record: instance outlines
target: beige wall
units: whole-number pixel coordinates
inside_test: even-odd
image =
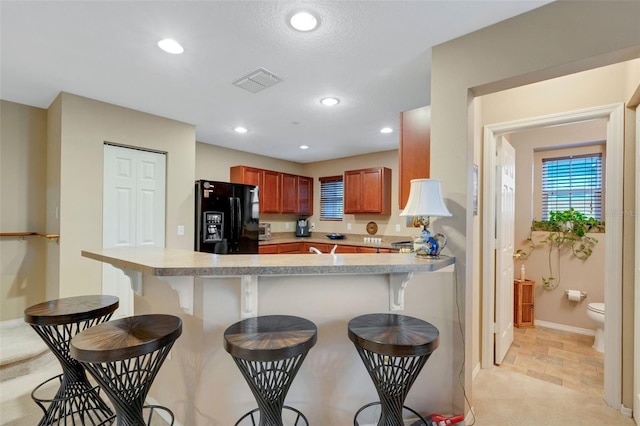
[[[472,102],[473,94],[482,95],[637,57],[640,52],[640,29],[637,24],[640,8],[640,3],[621,1],[595,1],[591,2],[556,2],[433,48],[432,61],[432,84],[431,175],[442,179],[444,195],[461,207],[448,222],[459,232],[449,232],[450,248],[457,259],[465,335],[473,341],[473,323],[481,320],[480,312],[471,310],[474,294],[482,291],[479,282],[474,287],[471,273],[473,262],[468,256],[474,248],[473,236],[475,223],[469,210],[472,184],[471,173],[475,151],[481,150],[481,146],[474,143],[474,127]],[[553,112],[549,108],[561,111],[583,107],[583,100],[557,94],[553,96],[521,98],[523,106],[530,107],[532,116]],[[521,118],[517,106],[505,104],[511,110],[508,117],[489,119],[492,111],[483,104],[482,110],[489,123],[500,122]],[[625,342],[623,369],[623,376],[632,376],[632,365],[628,361],[633,354],[627,346],[629,335],[623,334]],[[471,391],[471,366],[476,355],[469,352],[465,355],[466,367],[464,381],[467,392]],[[623,402],[629,406],[631,400],[631,388],[625,385],[623,392]],[[625,312],[625,328],[632,328],[630,321],[633,312]],[[587,95],[597,88],[582,85],[582,91]],[[463,407],[463,397],[459,395],[459,409]],[[615,101],[626,101],[618,95]],[[597,105],[610,102],[598,100]],[[625,170],[626,174],[633,174],[633,170]],[[633,233],[624,233],[631,239]]]
[[[59,296],[64,297],[101,292],[101,263],[81,257],[81,250],[102,247],[103,154],[105,141],[117,144],[167,152],[166,224],[166,247],[191,249],[193,242],[193,188],[195,164],[195,128],[191,125],[62,92],[57,101],[60,105],[60,247]],[[177,236],[177,225],[185,225],[185,235]],[[48,221],[52,213],[48,210]]]
[[[0,233],[23,232],[47,233],[45,214],[46,202],[46,140],[47,114],[46,110],[5,101],[0,101]],[[39,237],[28,237],[22,240],[14,237],[1,237],[0,242],[0,268],[1,272],[0,285],[0,321],[22,318],[24,309],[43,300],[45,296],[46,257],[47,246],[56,244]]]
[[[567,252],[563,252],[559,264],[554,250],[552,259],[554,282],[560,284],[552,291],[544,290],[541,277],[549,277],[548,255],[547,246],[537,247],[526,261],[516,260],[514,272],[518,278],[521,264],[525,265],[527,278],[536,281],[535,319],[561,325],[591,330],[596,328],[586,314],[588,303],[604,301],[604,269],[606,242],[606,234],[590,235],[599,241],[588,261],[584,262],[576,259]],[[605,147],[602,143],[585,146],[574,146],[606,139],[606,122],[602,120],[592,120],[587,122],[536,129],[510,134],[508,138],[516,152],[516,180],[515,249],[529,250],[526,240],[530,233],[531,221],[541,217],[541,157],[575,155],[590,153],[602,153],[604,165]],[[579,290],[587,293],[588,297],[580,303],[569,302],[564,291],[570,289]],[[559,149],[571,145],[575,147]],[[556,84],[551,80],[548,85]]]

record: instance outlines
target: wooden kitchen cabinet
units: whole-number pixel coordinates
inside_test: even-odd
[[[390,249],[385,248],[367,247],[360,246],[358,247],[357,248],[357,253],[391,253]]]
[[[297,176],[297,190],[298,198],[297,202],[298,206],[297,213],[303,215],[313,215],[313,178],[302,176]]]
[[[425,178],[429,178],[430,174],[430,134],[431,112],[430,106],[425,106],[402,112],[400,116],[399,163],[399,186],[398,190],[399,200],[399,208],[403,210],[406,205],[410,191],[410,182],[412,179]]]
[[[272,244],[268,245],[260,245],[258,250],[259,254],[277,254],[278,252],[278,245],[276,244]]]
[[[290,243],[284,243],[278,244],[278,253],[281,254],[294,254],[292,253],[298,254],[302,253],[304,245],[304,243],[302,242],[294,242]]]
[[[328,244],[322,243],[315,243],[307,242],[305,243],[304,244],[303,253],[308,254],[312,254],[314,253],[309,250],[312,246],[313,247],[319,250],[323,253],[330,253],[332,247],[334,247]]]
[[[373,168],[345,171],[344,176],[344,214],[356,214],[360,213],[389,215],[391,211],[391,204],[390,200],[391,192],[391,170],[384,167]]]
[[[260,186],[260,213],[275,213],[309,215],[313,215],[313,178],[239,165],[230,168],[230,181],[234,183],[242,183]]]
[[[534,327],[534,309],[535,287],[535,282],[530,280],[514,280],[514,326],[518,328],[527,328]]]
[[[280,213],[298,213],[298,181],[297,176],[289,174],[282,173],[282,180],[281,184],[282,188],[281,193],[281,202]]]

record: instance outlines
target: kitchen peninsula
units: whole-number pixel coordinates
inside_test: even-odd
[[[197,252],[149,247],[84,250],[82,256],[113,265],[127,274],[136,293],[134,314],[165,313],[181,316],[184,325],[183,334],[172,350],[172,357],[164,365],[151,392],[151,398],[171,408],[181,425],[231,425],[243,413],[253,408],[255,401],[239,372],[222,346],[223,331],[242,317],[275,314],[297,315],[313,321],[318,326],[318,343],[310,352],[290,390],[287,401],[305,413],[313,425],[343,425],[352,423],[355,411],[364,404],[377,399],[377,394],[352,344],[347,337],[347,322],[360,314],[394,311],[426,320],[438,328],[441,336],[440,346],[428,362],[409,395],[407,405],[424,413],[452,412],[463,407],[453,407],[456,379],[462,359],[462,344],[457,323],[453,258],[419,259],[412,254],[274,255],[215,255]]]

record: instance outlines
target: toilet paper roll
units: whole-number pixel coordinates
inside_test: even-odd
[[[569,301],[580,302],[581,300],[581,292],[578,290],[568,290],[567,292],[567,296],[569,300]]]

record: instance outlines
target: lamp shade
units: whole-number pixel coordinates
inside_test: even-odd
[[[441,189],[441,181],[437,179],[413,179],[411,182],[409,198],[406,207],[400,214],[402,216],[419,216],[442,217],[448,217],[453,215],[448,210],[443,199]]]

